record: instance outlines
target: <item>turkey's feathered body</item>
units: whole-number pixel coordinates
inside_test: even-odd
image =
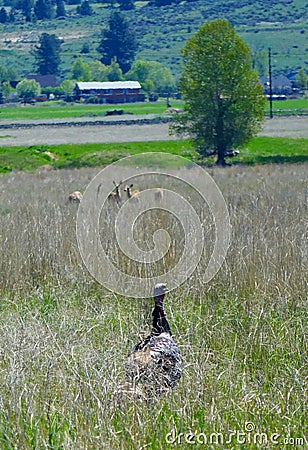
[[[126,375],[130,382],[137,386],[141,385],[147,391],[151,391],[157,394],[160,394],[178,384],[183,372],[183,363],[179,348],[175,341],[169,333],[164,332],[158,335],[151,335],[144,341],[136,345],[134,349],[128,357],[125,368],[126,370]]]

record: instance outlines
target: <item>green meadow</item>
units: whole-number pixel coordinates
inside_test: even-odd
[[[96,167],[109,164],[129,155],[147,152],[159,152],[170,153],[182,156],[196,162],[211,165],[215,164],[213,159],[201,160],[190,141],[186,140],[137,142],[111,144],[69,144],[53,146],[7,147],[0,147],[0,173],[21,170],[33,170],[47,164],[56,169],[67,168]],[[308,139],[300,139],[268,137],[255,137],[241,150],[239,155],[229,160],[233,164],[247,164],[288,163],[305,162],[308,158]]]
[[[168,109],[166,105],[166,100],[161,99],[157,102],[150,102],[131,104],[109,105],[102,105],[78,103],[67,103],[60,101],[51,101],[44,103],[38,103],[31,105],[20,106],[19,104],[0,107],[0,126],[1,124],[1,119],[12,120],[20,120],[29,119],[33,120],[56,119],[74,118],[83,117],[104,117],[108,111],[119,110],[123,111],[123,114],[140,115],[146,115],[150,114],[161,115]],[[273,101],[273,109],[274,113],[279,111],[279,114],[293,113],[294,114],[308,110],[308,99],[293,99],[282,101]],[[182,109],[184,105],[180,100],[170,99],[172,107]],[[269,103],[266,104],[266,112],[269,113]]]

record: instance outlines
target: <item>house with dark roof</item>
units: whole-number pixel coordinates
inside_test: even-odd
[[[111,104],[122,103],[132,103],[140,101],[144,101],[144,94],[141,93],[141,84],[137,81],[116,81],[114,82],[77,82],[74,89],[74,94],[77,100],[83,99],[86,102],[94,98],[100,103],[107,103]]]
[[[272,93],[275,94],[283,94],[288,95],[292,94],[292,82],[285,76],[280,76],[276,77],[272,77]],[[269,77],[261,77],[260,79],[262,86],[263,84],[265,94],[270,94],[270,86]]]
[[[59,86],[60,83],[59,82],[57,79],[56,75],[52,74],[43,75],[37,74],[29,74],[25,77],[28,79],[32,79],[39,83],[42,89],[43,88],[50,87],[54,87]]]

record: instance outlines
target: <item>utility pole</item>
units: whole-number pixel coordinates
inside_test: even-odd
[[[268,60],[269,78],[269,85],[270,109],[270,118],[273,118],[273,113],[272,96],[273,96],[272,89],[272,72],[271,55],[271,48],[268,48]]]

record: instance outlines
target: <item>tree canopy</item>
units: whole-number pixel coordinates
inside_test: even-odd
[[[60,52],[61,42],[55,34],[43,33],[40,37],[39,41],[39,45],[34,48],[35,59],[38,71],[41,75],[52,74],[59,74],[59,67],[61,62],[60,57]]]
[[[71,78],[74,80],[88,82],[86,81],[91,81],[91,73],[88,64],[84,63],[82,59],[83,58],[78,57],[75,61],[72,67]]]
[[[16,87],[16,91],[18,95],[18,97],[23,98],[26,102],[26,100],[30,100],[34,98],[38,95],[40,94],[41,90],[40,84],[35,81],[36,80],[30,79],[23,79],[18,83]]]
[[[304,90],[307,89],[308,85],[308,77],[304,69],[302,68],[301,68],[296,76],[296,81],[299,88]]]
[[[87,0],[83,0],[80,5],[77,6],[76,11],[79,14],[85,16],[89,16],[93,14],[93,10],[91,5],[89,1]]]
[[[130,68],[134,60],[137,48],[137,45],[134,33],[130,29],[127,21],[122,14],[116,11],[110,17],[107,29],[103,30],[102,34],[102,38],[98,47],[97,51],[102,55],[101,62],[106,65],[110,65],[115,58],[124,74],[130,69]]]
[[[144,90],[148,92],[165,93],[174,92],[176,88],[175,80],[170,70],[164,66],[160,63],[153,61],[136,60],[133,64],[130,70],[126,75],[126,79],[136,80],[140,82]]]
[[[12,67],[0,64],[0,79],[3,81],[16,81],[20,78],[19,77],[16,71]]]
[[[53,6],[50,0],[37,0],[34,7],[34,12],[38,20],[50,19],[53,17],[54,9],[53,11]]]
[[[121,10],[125,11],[132,10],[135,8],[134,1],[135,0],[118,0],[118,2],[120,9]]]
[[[184,68],[178,85],[185,101],[185,113],[176,117],[177,123],[173,128],[176,133],[188,133],[195,143],[197,149],[202,156],[217,155],[217,164],[226,165],[225,158],[233,149],[242,145],[260,130],[264,118],[265,96],[256,71],[252,70],[252,61],[249,47],[234,30],[227,20],[218,19],[214,21],[205,23],[187,43],[182,50]]]
[[[93,80],[101,82],[109,80],[107,76],[108,72],[108,67],[103,64],[99,61],[98,60],[94,60],[89,62],[88,65],[91,75],[92,80]]]
[[[3,6],[0,10],[0,23],[4,23],[3,24],[7,22],[8,20],[8,15],[4,7]]]

